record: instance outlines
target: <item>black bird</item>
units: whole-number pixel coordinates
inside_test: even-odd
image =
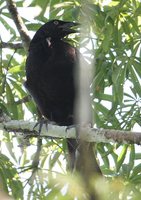
[[[68,43],[64,41],[64,37],[72,33],[78,32],[72,28],[78,25],[78,23],[62,21],[60,20],[51,20],[45,24],[37,31],[35,35],[31,41],[29,49],[29,54],[27,58],[26,65],[26,75],[27,79],[25,83],[25,86],[33,98],[37,105],[42,115],[46,117],[50,121],[52,121],[61,126],[69,126],[74,124],[74,108],[76,93],[75,89],[74,76],[75,68],[78,61],[79,51]],[[74,166],[75,160],[75,153],[77,146],[77,142],[73,139],[67,139],[68,148],[69,152],[71,168],[75,167]]]

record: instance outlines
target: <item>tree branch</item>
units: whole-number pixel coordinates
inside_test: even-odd
[[[28,31],[24,23],[17,10],[16,4],[12,1],[14,0],[6,0],[7,4],[7,7],[13,19],[20,34],[22,40],[23,46],[26,51],[28,51],[30,41],[30,37],[29,36]]]
[[[89,126],[81,127],[79,128],[83,131],[80,132],[85,134],[81,135],[81,139],[82,139],[89,142],[95,142],[100,143],[98,142],[108,143],[112,142],[113,143],[118,142],[116,143],[129,144],[141,144],[141,132],[132,132],[128,131],[112,130],[94,129]],[[34,127],[36,123],[34,122],[25,121],[19,120],[21,121],[12,120],[11,121],[0,123],[0,130],[7,131],[11,132],[22,133],[26,136],[33,137],[37,137],[39,128],[38,125],[33,131],[33,127]],[[43,137],[62,138],[76,138],[76,133],[75,128],[70,128],[66,130],[67,127],[63,126],[59,126],[51,124],[48,124],[48,129],[47,131],[46,126],[43,126],[40,136]]]
[[[0,44],[0,48],[4,48],[15,49],[15,50],[19,49],[23,49],[23,47],[22,43],[11,43],[1,42]]]

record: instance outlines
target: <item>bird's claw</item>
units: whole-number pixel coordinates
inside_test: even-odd
[[[76,125],[70,125],[66,127],[65,131],[67,132],[69,129],[76,128]]]
[[[40,135],[43,125],[47,126],[46,127],[47,132],[48,130],[48,120],[42,117],[43,118],[39,119],[39,121],[34,125],[33,129],[35,129],[39,124],[38,134]]]

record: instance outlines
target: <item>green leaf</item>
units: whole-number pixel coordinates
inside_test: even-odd
[[[135,11],[134,15],[135,17],[140,16],[141,16],[141,4],[139,4],[139,5]]]
[[[135,71],[132,66],[129,65],[128,68],[130,72],[131,79],[134,85],[134,88],[138,95],[140,96],[141,92],[141,86],[138,78]]]
[[[9,158],[2,154],[0,154],[0,175],[2,179],[2,183],[5,189],[5,191],[11,193],[12,191],[12,197],[13,195],[14,199],[24,199],[22,198],[23,196],[23,188],[21,182],[19,181],[19,177],[17,171],[13,166],[13,163],[10,162]]]
[[[10,73],[17,73],[21,72],[21,66],[19,65],[20,66],[15,66],[10,68],[8,71]]]
[[[131,65],[132,64],[134,69],[138,75],[140,78],[141,76],[141,69],[140,65],[141,67],[141,62],[139,62],[134,59],[132,59],[131,61]]]
[[[137,23],[137,21],[135,21],[136,19],[134,21],[133,17],[128,16],[128,19],[130,23],[131,23],[133,27],[133,31],[136,31],[140,36],[140,31],[139,27]]]
[[[14,95],[11,88],[7,82],[6,84],[6,92],[7,102],[7,106],[9,110],[10,114],[13,119],[18,119],[18,112],[17,107],[14,100]]]
[[[127,153],[128,145],[123,145],[122,150],[120,154],[118,156],[116,167],[117,172],[119,172],[120,169],[125,159]]]
[[[136,152],[135,157],[136,160],[141,159],[141,153],[137,153]]]
[[[108,153],[104,151],[106,150],[105,149],[104,144],[98,144],[97,147],[98,151],[101,155],[102,160],[104,163],[104,168],[107,168],[108,169],[110,165],[108,157]]]
[[[98,99],[107,101],[112,102],[113,100],[113,96],[108,94],[101,93],[97,93],[95,97],[95,98],[99,98]]]
[[[134,180],[135,179],[137,175],[141,173],[141,164],[138,164],[138,165],[134,167],[132,174],[130,177],[130,179]]]
[[[138,175],[133,177],[130,181],[132,183],[136,184],[136,185],[141,183],[141,174]],[[138,199],[137,198],[137,200],[138,200]]]
[[[109,50],[110,44],[111,38],[112,40],[113,26],[110,24],[109,23],[106,27],[105,34],[104,33],[105,36],[102,43],[103,50],[106,52]]]
[[[130,174],[133,169],[134,165],[135,155],[135,149],[134,145],[131,145],[130,150],[129,163],[128,162],[127,166],[128,164],[127,173],[128,178]]]

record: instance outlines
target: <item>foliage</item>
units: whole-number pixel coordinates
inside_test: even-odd
[[[141,105],[141,79],[141,49],[141,4],[139,0],[113,0],[106,5],[103,0],[91,0],[83,1],[77,0],[73,1],[51,0],[35,0],[29,1],[15,0],[18,9],[31,36],[46,21],[54,18],[72,21],[80,21],[85,27],[84,39],[81,44],[85,50],[84,55],[87,60],[91,60],[89,55],[95,55],[95,61],[93,67],[95,72],[92,83],[93,97],[93,113],[95,121],[95,126],[99,128],[110,129],[131,130],[135,127],[140,127],[141,123],[140,119],[141,115],[140,109]],[[36,152],[37,140],[35,139],[30,140],[30,146],[24,146],[23,142],[23,138],[16,138],[10,133],[1,133],[0,175],[3,190],[9,193],[15,199],[56,199],[72,199],[77,195],[81,200],[84,189],[79,178],[64,175],[66,172],[65,163],[66,153],[66,145],[65,141],[57,141],[49,139],[43,141],[38,168],[31,168],[33,158]],[[93,183],[100,189],[101,184],[106,185],[101,194],[108,199],[140,199],[141,171],[141,154],[137,151],[137,147],[133,145],[107,144],[98,144],[97,147],[101,165],[102,172],[110,178],[108,183],[101,180]],[[32,101],[21,101],[28,95],[23,86],[25,78],[25,73],[24,69],[26,56],[24,49],[8,49],[1,48],[0,53],[1,57],[0,62],[0,106],[3,112],[8,114],[13,119],[24,119],[37,120],[37,114],[36,107]],[[0,0],[0,26],[2,31],[0,38],[2,42],[13,43],[21,42],[21,39],[8,11],[6,7],[6,1]],[[34,14],[28,15],[32,9]]]

